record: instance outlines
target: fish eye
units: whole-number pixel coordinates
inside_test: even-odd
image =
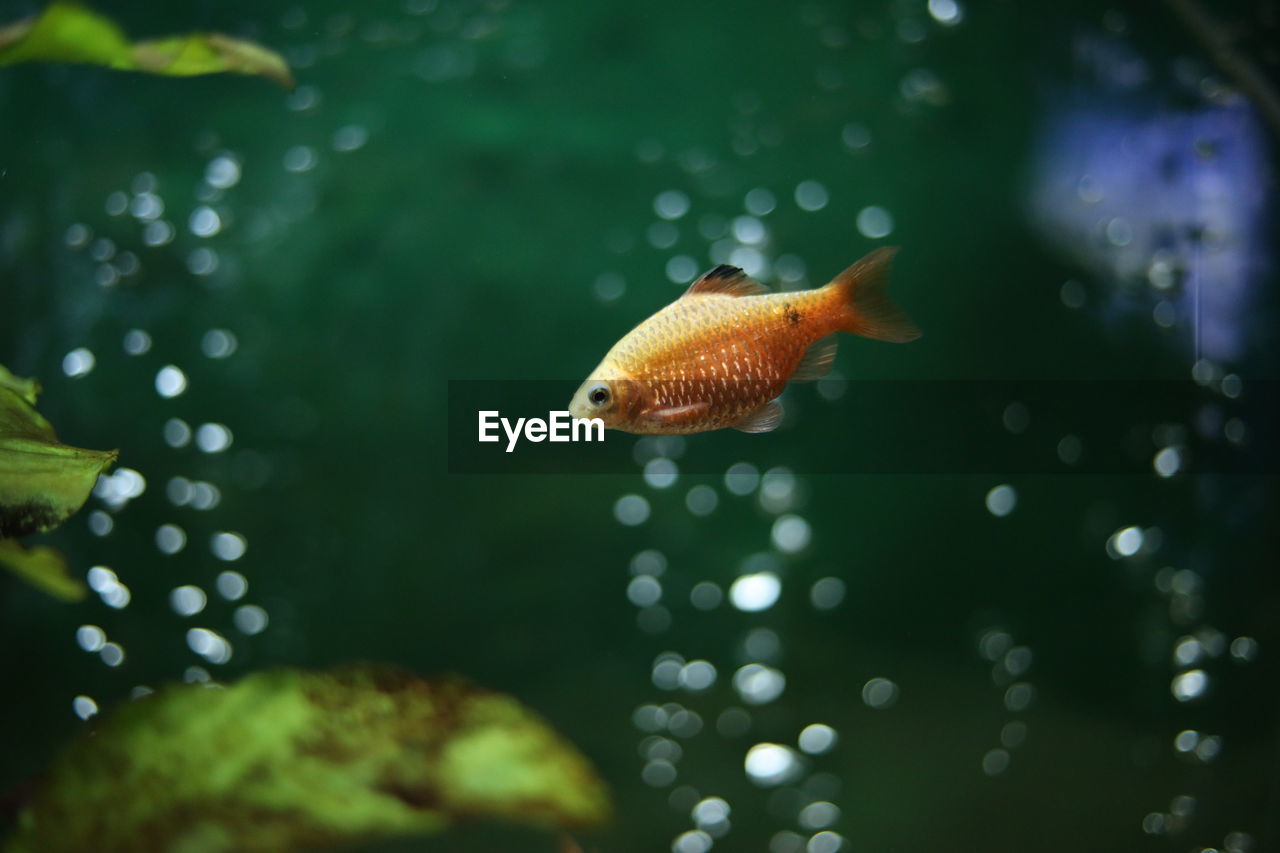
[[[610,398],[610,393],[608,387],[602,384],[592,386],[587,395],[589,401],[596,406],[601,406],[607,403]]]

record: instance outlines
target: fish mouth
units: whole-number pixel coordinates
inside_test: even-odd
[[[571,416],[576,419],[587,419],[599,416],[595,406],[588,401],[587,396],[589,388],[594,384],[598,384],[598,380],[588,378],[579,385],[568,404],[567,409]]]
[[[584,398],[585,391],[580,388],[566,406],[570,416],[576,419],[589,418],[589,408]]]

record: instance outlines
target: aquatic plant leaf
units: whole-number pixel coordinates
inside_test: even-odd
[[[37,387],[33,381],[19,379],[5,370],[0,376],[0,539],[50,530],[60,524],[84,504],[100,473],[116,459],[118,451],[93,451],[67,446],[59,442],[51,425],[35,409],[33,403]]]
[[[437,833],[461,818],[497,818],[559,828],[590,827],[607,819],[610,807],[603,786],[585,759],[542,720],[511,698],[454,678],[428,681],[394,668],[361,665],[320,672],[281,669],[250,675],[231,687],[177,685],[127,705],[68,746],[21,817],[10,850],[136,850],[141,838],[148,849],[211,853],[218,851],[278,851],[353,843],[381,836]]]
[[[289,90],[294,87],[294,81],[287,64],[279,54],[252,42],[236,39],[217,33],[178,36],[135,44],[132,49],[133,62],[138,70],[174,76],[187,76],[226,72],[265,76]]]
[[[70,0],[55,0],[38,15],[0,28],[0,66],[32,61],[93,64],[117,69],[172,76],[187,76],[227,72],[263,76],[291,89],[295,85],[289,67],[280,55],[255,43],[216,33],[195,33],[132,43],[112,20]]]
[[[27,402],[34,406],[37,396],[41,389],[38,382],[33,379],[17,377],[1,364],[0,366],[0,388],[7,388],[15,392]]]
[[[36,587],[61,600],[70,602],[82,600],[87,595],[87,588],[83,582],[70,575],[65,557],[56,549],[46,546],[37,546],[30,549],[25,548],[15,540],[0,540],[0,565],[10,570]]]
[[[127,55],[129,44],[123,33],[112,21],[91,11],[77,3],[54,0],[37,16],[0,27],[0,66],[29,61],[84,63],[111,66],[122,56]]]

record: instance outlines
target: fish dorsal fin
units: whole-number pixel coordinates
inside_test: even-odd
[[[814,343],[807,349],[797,367],[789,379],[796,381],[815,381],[827,375],[831,368],[836,352],[838,342],[834,334],[820,339]]]
[[[747,276],[740,268],[722,264],[707,272],[693,282],[683,295],[685,297],[697,294],[719,294],[737,297],[769,293],[768,288]]]
[[[783,413],[782,405],[776,400],[774,400],[752,412],[736,423],[732,424],[733,428],[746,433],[763,433],[772,431],[777,428],[782,419]]]

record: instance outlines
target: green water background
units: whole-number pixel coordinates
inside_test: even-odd
[[[703,579],[728,587],[746,556],[770,549],[771,514],[720,489],[720,507],[704,519],[683,509],[691,476],[660,492],[629,476],[448,476],[442,425],[447,379],[577,379],[628,327],[681,292],[663,273],[672,254],[708,259],[694,223],[706,212],[733,218],[750,188],[774,191],[770,252],[802,257],[814,285],[879,244],[854,228],[858,210],[875,203],[893,213],[894,292],[927,334],[907,347],[847,342],[836,364],[844,375],[891,380],[1184,378],[1190,360],[1150,323],[1064,309],[1058,288],[1081,271],[1037,242],[1024,211],[1029,162],[1048,90],[1072,80],[1069,38],[1110,7],[971,3],[957,28],[936,26],[921,3],[441,3],[419,16],[397,3],[307,3],[302,27],[284,26],[294,4],[99,4],[139,36],[204,27],[253,37],[303,60],[298,82],[320,92],[319,105],[299,112],[270,84],[249,78],[158,79],[79,68],[12,67],[0,75],[0,362],[45,384],[42,408],[70,444],[115,448],[149,483],[104,539],[89,534],[83,515],[51,537],[77,568],[111,565],[134,593],[128,609],[59,604],[11,580],[0,584],[5,786],[30,780],[81,723],[69,710],[77,693],[110,707],[137,685],[174,680],[195,663],[183,635],[195,623],[228,633],[236,648],[220,679],[272,664],[322,666],[353,659],[391,660],[423,673],[457,670],[540,709],[593,759],[616,793],[618,822],[591,841],[602,850],[661,850],[692,824],[642,779],[632,710],[646,702],[681,701],[708,723],[685,747],[677,782],[730,801],[734,828],[716,847],[757,851],[792,821],[742,773],[744,750],[757,741],[791,742],[805,724],[825,721],[841,733],[836,751],[813,759],[818,794],[840,806],[849,850],[1159,850],[1218,844],[1233,829],[1277,839],[1275,671],[1266,663],[1279,637],[1271,481],[1023,476],[1014,514],[995,519],[982,502],[999,477],[803,477],[796,511],[813,526],[813,545],[783,560],[783,599],[765,614],[693,610],[687,590]],[[1169,649],[1178,634],[1151,579],[1162,566],[1193,567],[1204,577],[1205,623],[1259,640],[1262,658],[1248,667],[1216,662],[1212,695],[1192,706],[1171,699]],[[210,586],[223,568],[203,544],[218,529],[242,532],[250,549],[237,565],[272,622],[260,637],[236,636],[226,601],[184,620],[167,605],[177,584]],[[776,630],[788,689],[737,739],[716,735],[715,715],[739,701],[729,684],[746,630]],[[1034,651],[1035,704],[1012,715],[975,644],[994,625]],[[150,171],[179,234],[166,248],[141,248],[136,222],[104,213],[104,198]],[[232,215],[221,235],[201,241],[185,228],[206,163],[224,149],[241,158],[242,179],[218,204]],[[644,633],[625,594],[630,557],[646,547],[665,553],[669,631]],[[93,283],[95,264],[62,240],[77,221],[139,254],[142,272],[112,289]],[[649,681],[654,656],[668,650],[714,662],[721,676],[706,695],[666,694]],[[1122,4],[1135,43],[1166,59],[1197,49],[1161,8]],[[166,447],[160,429],[173,416],[230,425],[234,451],[216,456]],[[656,194],[671,188],[693,199],[676,247],[658,251],[645,241]],[[1106,536],[1126,524],[1162,527],[1166,551],[1123,565],[1105,554]],[[163,483],[175,474],[217,482],[223,503],[207,514],[170,506]],[[1184,793],[1200,802],[1189,829],[1173,841],[1142,834],[1142,819]],[[529,849],[518,832],[482,829],[402,849]],[[1209,766],[1178,760],[1170,742],[1187,727],[1223,735],[1225,751]],[[76,625],[99,623],[129,656],[114,670],[74,645]],[[1002,775],[984,776],[981,760],[1013,718],[1031,732]],[[903,102],[901,79],[927,66],[949,92],[946,105]],[[636,529],[616,523],[613,501],[632,491],[651,501],[652,518]],[[806,590],[824,575],[845,580],[844,604],[815,614]],[[200,337],[211,326],[234,330],[240,349],[226,361],[201,356]],[[864,682],[888,676],[902,691],[893,708],[873,711],[859,698]],[[172,401],[155,395],[154,372],[170,362],[186,370],[191,389]],[[1252,512],[1245,524],[1203,510],[1205,492],[1238,494]],[[765,471],[806,440],[801,423],[749,459]],[[831,201],[816,213],[798,209],[791,192],[801,180],[820,180]],[[77,381],[62,375],[62,356],[81,345],[96,353],[95,371]],[[192,544],[173,557],[155,550],[154,530],[179,522]],[[213,276],[193,276],[183,258],[201,244],[221,253]],[[333,151],[334,131],[354,123],[369,133],[358,151]],[[602,304],[591,286],[603,272],[622,275],[626,293]],[[318,153],[314,170],[290,174],[281,159],[299,144]],[[119,341],[133,327],[153,336],[146,356],[126,356]],[[869,150],[852,153],[840,134],[853,121],[871,132]],[[904,17],[925,28],[918,44],[896,36]],[[754,154],[734,153],[735,133],[757,140]],[[422,65],[460,70],[426,81]],[[867,429],[850,442],[892,440]],[[997,428],[974,442],[1008,440]]]

